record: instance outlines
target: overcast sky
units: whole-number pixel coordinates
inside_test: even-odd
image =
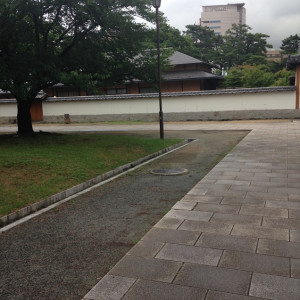
[[[300,34],[300,0],[246,0],[242,1],[228,0],[162,0],[161,8],[160,9],[169,20],[170,25],[184,32],[186,24],[187,25],[198,23],[201,16],[202,6],[209,5],[215,5],[233,3],[245,3],[246,13],[246,22],[252,29],[252,33],[263,33],[270,36],[268,42],[273,45],[274,49],[279,49],[282,40],[291,35]]]

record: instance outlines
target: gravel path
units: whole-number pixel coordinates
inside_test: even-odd
[[[71,299],[81,299],[156,222],[202,178],[206,175],[220,157],[228,151],[248,133],[244,131],[171,131],[166,133],[166,137],[198,138],[198,140],[141,168],[58,207],[53,210],[12,229],[0,235],[0,299],[44,299],[66,300]],[[150,170],[158,167],[180,167],[188,169],[190,173],[180,176],[155,176],[150,174]],[[150,131],[136,133],[137,135],[150,136],[154,134]]]

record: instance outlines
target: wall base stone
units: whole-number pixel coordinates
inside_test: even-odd
[[[214,121],[237,120],[245,120],[276,119],[300,119],[300,110],[290,110],[262,110],[240,111],[229,111],[207,112],[174,113],[164,113],[164,121]],[[70,119],[71,123],[83,123],[81,122],[89,123],[98,122],[121,121],[158,121],[158,114],[112,114],[110,115],[70,115]],[[64,122],[64,115],[59,116],[44,116],[44,123],[60,123]]]

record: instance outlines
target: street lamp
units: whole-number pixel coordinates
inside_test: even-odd
[[[153,5],[156,10],[156,20],[157,40],[157,51],[158,71],[158,82],[159,102],[159,114],[160,134],[160,139],[164,139],[164,134],[163,115],[162,107],[161,78],[161,72],[160,53],[160,38],[159,19],[159,13],[158,15],[159,8],[161,4],[161,0],[153,0]]]

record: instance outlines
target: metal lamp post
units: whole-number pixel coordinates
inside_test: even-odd
[[[159,8],[161,4],[161,0],[153,0],[153,5],[156,10],[156,20],[157,40],[157,51],[158,71],[158,82],[159,102],[159,114],[160,134],[160,139],[164,139],[164,128],[163,119],[162,102],[161,83],[161,72],[160,53],[160,38],[159,19],[159,13],[158,15]]]

